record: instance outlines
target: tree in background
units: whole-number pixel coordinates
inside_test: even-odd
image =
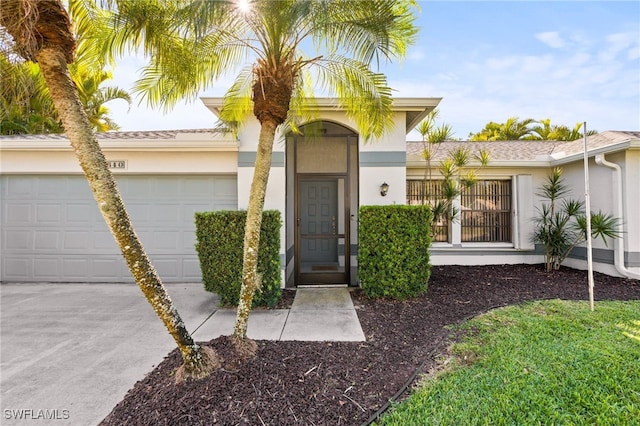
[[[532,128],[531,134],[524,139],[535,140],[573,141],[584,137],[582,130],[583,123],[578,123],[571,129],[564,125],[552,125],[549,118],[539,120],[537,125]],[[597,134],[597,130],[587,130],[587,136]]]
[[[256,346],[245,336],[254,293],[261,287],[256,267],[263,206],[271,162],[273,142],[278,128],[287,124],[296,131],[305,106],[312,105],[313,84],[330,92],[353,120],[365,139],[382,135],[392,122],[391,91],[383,74],[370,70],[370,63],[404,57],[407,46],[415,41],[417,29],[414,25],[413,0],[332,0],[302,1],[298,0],[226,2],[140,0],[117,2],[118,13],[113,22],[114,36],[108,49],[117,53],[131,47],[140,48],[152,58],[136,87],[152,105],[170,106],[184,97],[194,97],[221,76],[233,72],[247,62],[252,63],[242,70],[226,94],[220,118],[230,126],[237,127],[253,113],[261,127],[245,227],[242,286],[234,334],[236,344],[252,352]],[[304,51],[317,51],[309,57]]]
[[[27,62],[1,54],[0,59],[0,135],[23,134],[37,134],[62,133],[63,129],[43,78],[39,70],[38,65],[31,62]]]
[[[469,134],[469,140],[474,141],[536,140],[573,141],[581,138],[584,136],[581,131],[583,123],[578,123],[571,129],[564,125],[552,125],[550,119],[542,119],[537,121],[530,118],[519,120],[518,117],[509,117],[505,123],[488,122],[480,132]],[[597,130],[589,130],[586,135],[592,135],[597,134]]]
[[[111,130],[119,130],[120,126],[112,120],[109,114],[109,109],[104,105],[113,100],[125,100],[130,106],[132,102],[131,97],[127,91],[116,87],[99,87],[106,81],[112,78],[112,73],[102,70],[87,70],[80,66],[76,66],[75,74],[72,70],[72,79],[76,84],[81,102],[87,115],[92,128],[95,132],[105,132]]]
[[[484,129],[477,133],[471,133],[468,138],[473,141],[486,141],[509,140],[517,140],[524,139],[531,134],[530,125],[535,121],[529,118],[521,120],[517,117],[509,117],[505,123],[501,123],[491,122],[487,123]]]
[[[178,313],[134,230],[111,173],[79,98],[77,89],[68,72],[68,64],[73,62],[76,43],[72,30],[71,21],[60,0],[3,0],[0,4],[0,45],[13,49],[13,53],[26,60],[38,63],[55,107],[101,212],[122,253],[131,273],[147,299],[174,339],[182,355],[183,363],[175,379],[198,378],[206,376],[220,364],[212,349],[195,344]]]
[[[64,132],[61,121],[55,108],[38,64],[26,61],[22,58],[2,49],[0,56],[0,134],[44,134]],[[113,100],[124,100],[131,106],[131,97],[125,90],[115,87],[100,87],[111,78],[111,73],[104,70],[104,63],[95,57],[90,57],[89,51],[93,48],[91,40],[87,40],[87,31],[83,31],[79,38],[76,59],[69,67],[71,77],[78,89],[81,102],[94,131],[103,132],[120,128],[109,116],[109,111],[105,104]],[[7,2],[15,2],[19,0],[7,0]],[[82,8],[76,7],[76,12]],[[72,6],[78,2],[71,2]]]

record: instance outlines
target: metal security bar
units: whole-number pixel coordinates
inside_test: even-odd
[[[512,242],[511,206],[512,198],[511,180],[480,180],[470,187],[463,190],[461,196],[461,224],[462,242]]]
[[[442,181],[436,180],[407,180],[406,201],[407,205],[432,205],[441,198],[442,188]],[[449,229],[450,223],[446,220],[440,220],[432,230],[434,242],[448,242],[450,234]]]

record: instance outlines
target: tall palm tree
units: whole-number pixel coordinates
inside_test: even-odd
[[[195,344],[146,254],[132,226],[112,175],[82,106],[75,86],[68,73],[68,64],[73,63],[76,44],[69,17],[60,0],[3,0],[0,4],[0,33],[10,34],[15,53],[28,60],[38,63],[71,144],[107,225],[117,241],[131,273],[151,305],[177,343],[183,358],[183,364],[177,378],[197,378],[206,376],[218,363],[212,350]],[[0,38],[9,41],[8,36]]]
[[[404,57],[408,45],[414,42],[417,33],[412,12],[416,2],[409,0],[338,0],[224,1],[208,2],[183,0],[167,1],[141,0],[134,2],[113,0],[118,4],[118,14],[114,20],[115,35],[108,47],[113,52],[123,52],[130,43],[148,53],[152,59],[137,86],[151,104],[171,105],[185,97],[193,97],[222,75],[235,71],[239,65],[249,62],[226,94],[220,118],[233,126],[243,122],[252,112],[261,125],[245,230],[242,285],[234,335],[237,342],[246,341],[247,322],[254,294],[261,284],[257,270],[257,253],[266,187],[270,169],[273,144],[277,129],[287,122],[296,128],[296,119],[312,90],[309,83],[313,81],[338,99],[365,139],[381,135],[391,123],[391,90],[384,75],[371,70],[370,63]],[[316,55],[306,55],[307,51],[315,51]]]
[[[473,141],[487,141],[510,140],[515,140],[526,139],[531,133],[530,125],[535,122],[533,119],[529,118],[521,120],[517,117],[509,117],[505,123],[488,122],[484,129],[477,133],[471,133],[469,137]]]

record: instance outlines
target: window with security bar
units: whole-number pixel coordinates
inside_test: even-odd
[[[512,190],[511,180],[479,180],[474,184],[461,192],[461,208],[460,214],[461,236],[462,242],[512,242]]]
[[[406,203],[409,205],[433,205],[439,201],[443,201],[442,192],[442,180],[407,180]],[[449,221],[445,219],[441,219],[432,229],[433,237],[433,242],[448,242],[450,235],[450,225]]]

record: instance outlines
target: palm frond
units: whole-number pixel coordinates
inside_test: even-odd
[[[369,140],[372,136],[379,137],[393,124],[391,89],[387,84],[386,77],[382,74],[371,71],[366,63],[339,55],[335,55],[314,63],[317,67],[319,80],[338,98],[339,103],[345,108],[348,116],[354,120],[365,141]]]
[[[341,52],[349,52],[349,56],[366,63],[378,62],[382,59],[401,58],[405,56],[407,47],[416,41],[417,30],[414,25],[415,17],[416,2],[412,1],[363,0],[343,0],[341,1],[319,1],[315,6],[316,12],[314,13],[316,30],[313,35],[316,45],[334,54]]]

